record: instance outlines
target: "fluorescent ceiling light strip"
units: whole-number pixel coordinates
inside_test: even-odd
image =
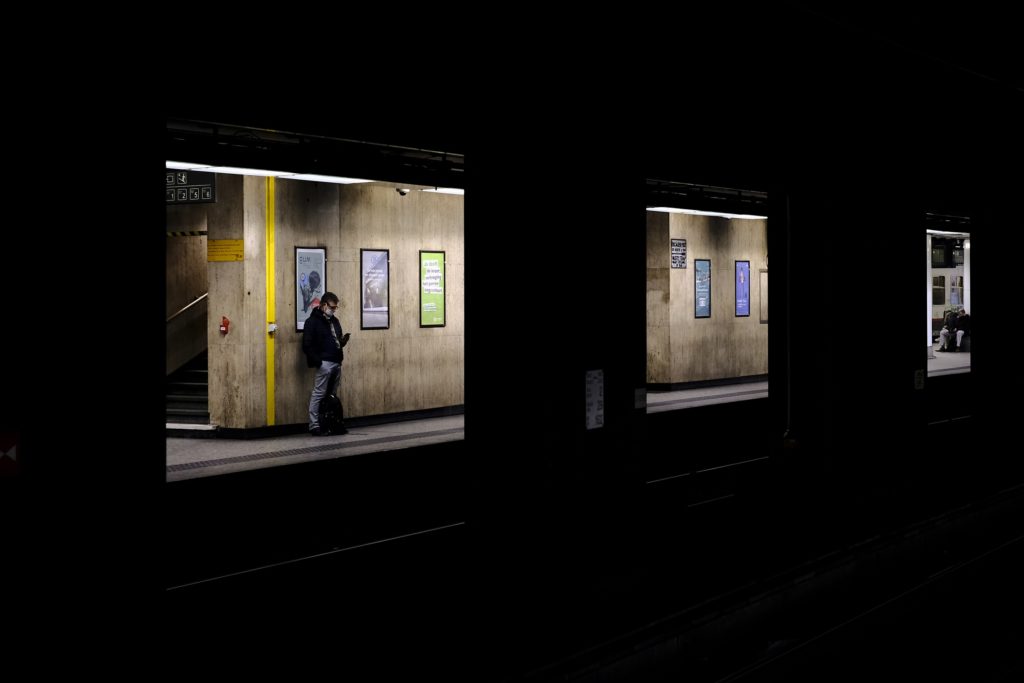
[[[165,168],[179,170],[194,170],[208,168],[209,164],[201,164],[193,162],[165,161]]]
[[[364,183],[373,181],[365,179],[353,178],[314,174],[286,174],[288,173],[277,176],[281,178],[332,183],[341,184]]]
[[[465,189],[456,188],[434,187],[436,188],[425,189],[422,191],[436,193],[458,195],[465,195]]]
[[[218,166],[213,166],[200,169],[206,172],[260,176],[279,176],[284,174],[284,172],[272,170],[257,169],[240,167]]]
[[[767,219],[768,216],[747,214],[738,214],[677,208],[673,207],[648,207],[647,211],[674,213],[681,213],[695,215],[701,215],[716,216],[728,218],[747,219]]]
[[[305,174],[249,168],[216,166],[194,162],[166,161],[165,165],[167,169],[182,170],[200,170],[205,172],[235,174],[258,176],[274,176],[282,178],[336,183],[341,184],[372,182],[372,180],[315,174]]]
[[[943,231],[932,229],[926,229],[927,234],[947,236],[954,237],[958,237],[965,238],[970,236],[969,233],[960,232],[954,231]]]

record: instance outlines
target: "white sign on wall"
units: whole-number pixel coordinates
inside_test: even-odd
[[[671,268],[686,268],[686,256],[687,248],[685,239],[671,239]]]

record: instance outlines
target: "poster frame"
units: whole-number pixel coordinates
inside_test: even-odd
[[[734,305],[735,317],[750,317],[751,300],[750,267],[750,260],[735,260],[734,264]],[[746,313],[741,312],[739,278],[742,272],[745,272],[746,296]],[[745,271],[740,265],[745,263]]]
[[[385,330],[390,328],[390,249],[378,249],[360,248],[359,288],[360,296],[360,330]],[[366,270],[368,259],[379,257],[380,253],[384,255],[384,263],[383,286],[384,294],[383,306],[368,306],[368,303],[376,303],[368,298],[369,292],[369,287],[366,277]],[[384,313],[384,324],[367,324],[367,312],[374,314]]]
[[[712,294],[711,259],[694,259],[694,318],[710,318],[712,310]],[[706,312],[702,314],[702,310],[699,304],[698,285],[698,279],[702,270],[701,263],[706,264],[707,280],[707,299]]]
[[[446,301],[446,252],[443,250],[437,250],[421,249],[419,252],[419,264],[418,268],[419,276],[419,325],[422,328],[439,327],[445,327],[447,314]],[[441,303],[442,313],[440,322],[424,323],[424,295],[425,293],[424,288],[423,267],[425,254],[434,255],[440,255],[441,281]]]
[[[305,321],[311,313],[310,306],[328,291],[326,272],[327,266],[326,247],[307,247],[295,246],[294,251],[294,262],[293,283],[295,287],[294,299],[295,303],[295,330],[299,332],[303,331]],[[304,255],[312,255],[318,257],[315,262],[321,265],[318,271],[310,270],[310,274],[315,271],[320,279],[317,287],[311,289],[309,293],[309,301],[305,302],[305,296],[303,292],[305,277],[305,273],[300,265],[300,258]]]
[[[768,323],[768,269],[759,269],[759,301],[760,323],[764,324]]]

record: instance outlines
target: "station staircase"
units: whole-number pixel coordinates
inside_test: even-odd
[[[208,352],[204,350],[166,378],[166,423],[209,425],[210,421],[208,398]]]

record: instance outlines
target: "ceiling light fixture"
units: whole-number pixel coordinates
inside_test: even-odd
[[[364,183],[373,181],[365,179],[315,174],[280,174],[278,178],[301,180],[343,184]]]
[[[207,164],[201,164],[193,162],[165,161],[166,169],[183,170],[199,170],[211,167]]]
[[[211,166],[198,169],[206,172],[258,176],[282,176],[284,172],[272,170],[259,169],[239,167],[221,166]]]
[[[460,195],[465,195],[465,189],[455,188],[435,187],[433,188],[423,190],[424,192],[428,192],[445,194]]]
[[[256,176],[271,176],[288,179],[325,182],[341,184],[363,183],[372,182],[371,180],[318,174],[307,174],[251,168],[220,166],[215,166],[195,162],[165,161],[166,169],[200,171],[214,173],[220,173]]]
[[[695,215],[700,215],[715,216],[727,218],[746,219],[767,219],[768,216],[748,214],[738,214],[677,208],[673,207],[648,207],[647,211],[674,213],[681,213]]]

